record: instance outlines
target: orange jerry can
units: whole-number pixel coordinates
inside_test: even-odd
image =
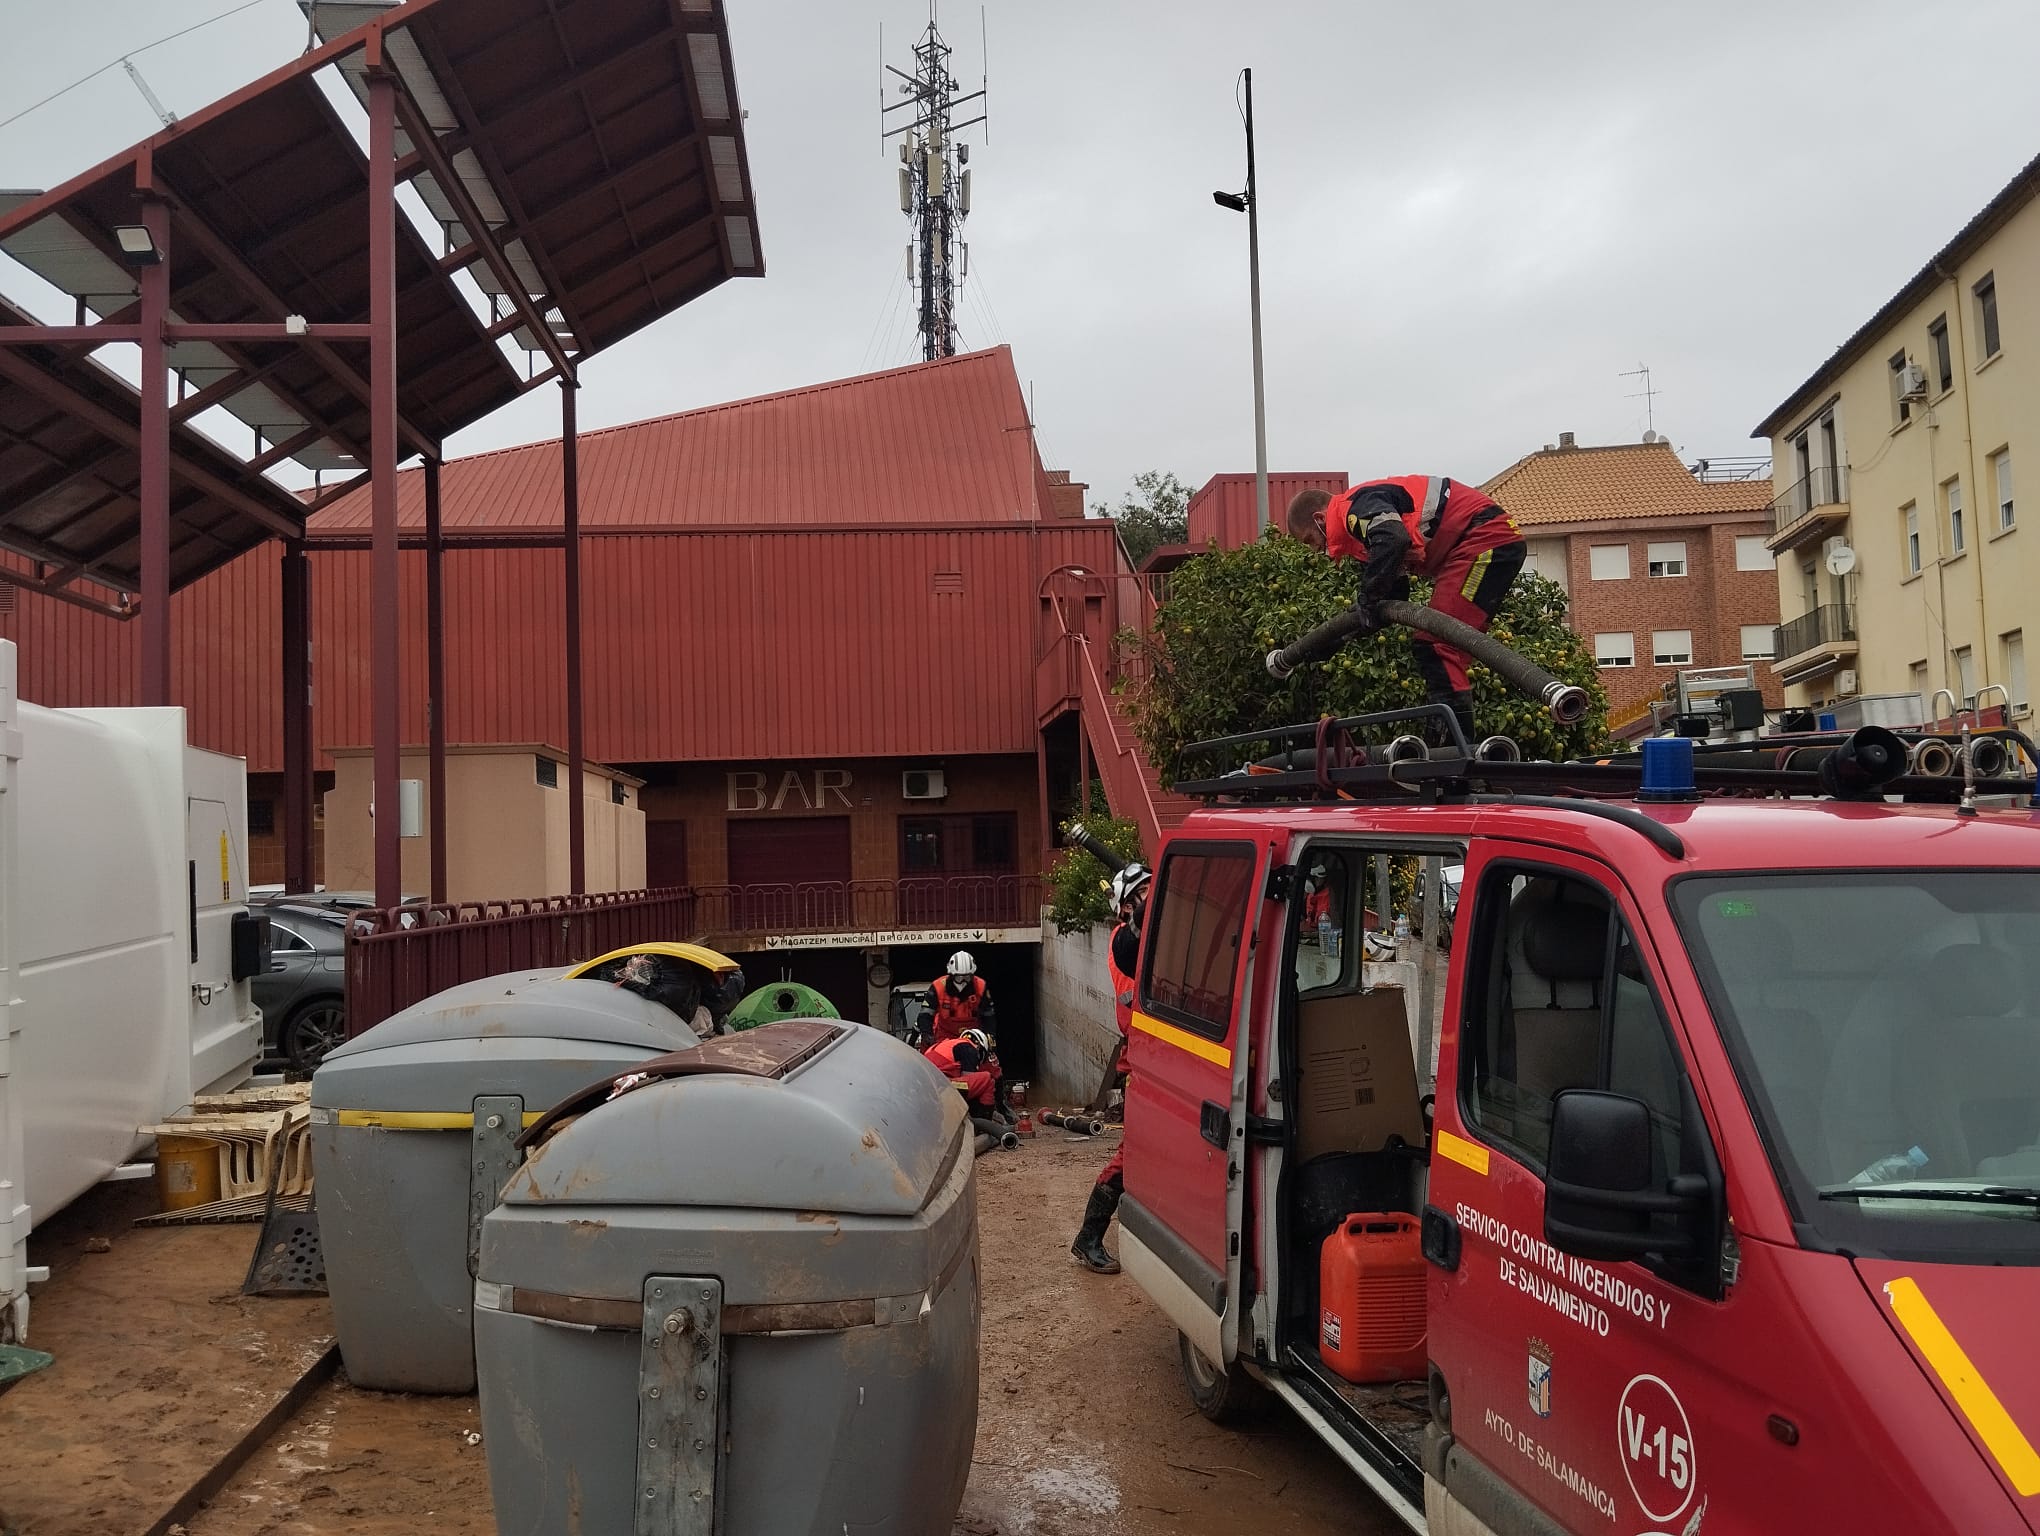
[[[1374,1383],[1424,1379],[1426,1372],[1426,1277],[1419,1219],[1405,1212],[1351,1214],[1326,1239],[1321,1249],[1319,1354],[1325,1366],[1350,1383]]]

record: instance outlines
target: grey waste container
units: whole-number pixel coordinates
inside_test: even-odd
[[[502,1536],[712,1536],[949,1535],[967,1475],[977,1416],[979,1315],[974,1159],[962,1102],[933,1068],[889,1034],[836,1021],[794,1020],[714,1040],[646,1068],[679,1073],[560,1109],[583,1111],[536,1147],[484,1223],[476,1295],[477,1368],[494,1506]]]
[[[513,1144],[527,1121],[573,1091],[635,1062],[675,1050],[696,1037],[671,1011],[619,987],[550,970],[493,977],[455,987],[394,1015],[328,1054],[312,1078],[310,1130],[322,1244],[336,1333],[349,1377],[357,1386],[392,1391],[464,1393],[475,1387],[471,1311],[474,1246],[480,1221],[521,1159]]]

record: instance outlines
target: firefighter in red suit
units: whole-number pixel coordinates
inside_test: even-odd
[[[1112,898],[1118,918],[1108,948],[1108,971],[1112,983],[1117,1026],[1123,1041],[1130,1031],[1133,1010],[1135,981],[1150,878],[1146,868],[1131,863],[1112,878]],[[1101,1173],[1087,1201],[1083,1223],[1070,1251],[1089,1270],[1102,1274],[1119,1273],[1120,1265],[1104,1246],[1103,1239],[1123,1194],[1123,1136],[1119,1147]]]
[[[1365,634],[1383,627],[1377,611],[1382,600],[1408,600],[1410,573],[1433,582],[1432,608],[1485,632],[1524,563],[1527,545],[1506,511],[1476,487],[1445,478],[1412,475],[1365,482],[1335,497],[1322,490],[1305,490],[1292,500],[1286,513],[1289,533],[1318,551],[1362,563],[1364,569],[1357,607]],[[1467,654],[1417,631],[1411,635],[1416,664],[1427,690],[1427,702],[1449,706],[1468,742],[1476,740]],[[1268,669],[1279,677],[1288,675],[1271,652]]]
[[[921,1001],[921,1013],[918,1021],[923,1042],[937,1042],[956,1038],[967,1028],[982,1027],[989,1033],[995,1028],[995,1010],[984,979],[976,974],[976,963],[969,952],[959,950],[948,959],[945,976],[933,983]]]
[[[981,1029],[969,1028],[959,1035],[938,1041],[922,1054],[948,1077],[964,1084],[966,1099],[973,1109],[989,1116],[995,1111],[1000,1075],[989,1035]]]

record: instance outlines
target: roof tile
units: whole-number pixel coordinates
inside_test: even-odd
[[[1537,526],[1632,518],[1692,517],[1739,511],[1759,512],[1768,507],[1774,493],[1769,479],[1720,482],[1699,481],[1681,462],[1669,443],[1548,449],[1526,456],[1488,481],[1483,489],[1508,510],[1518,526]]]

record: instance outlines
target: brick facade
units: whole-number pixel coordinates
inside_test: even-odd
[[[1687,522],[1659,517],[1564,531],[1571,626],[1591,646],[1601,633],[1630,633],[1637,663],[1629,668],[1603,667],[1600,675],[1610,698],[1610,721],[1618,723],[1658,697],[1681,667],[1653,663],[1652,634],[1683,630],[1692,633],[1691,668],[1741,664],[1743,626],[1774,627],[1778,619],[1777,579],[1772,568],[1740,571],[1736,568],[1736,536],[1761,537],[1769,530],[1764,522]],[[1629,577],[1597,581],[1591,576],[1592,546],[1619,544],[1629,548]],[[1648,574],[1648,545],[1683,541],[1687,568],[1684,576],[1654,577]],[[1782,690],[1766,664],[1757,667],[1767,707],[1782,705]],[[1526,529],[1533,538],[1557,536],[1557,528]]]
[[[1597,636],[1628,636],[1632,664],[1601,667],[1614,728],[1640,718],[1681,670],[1744,665],[1743,629],[1751,628],[1751,657],[1767,706],[1779,707],[1783,694],[1767,665],[1779,616],[1776,565],[1761,540],[1770,532],[1768,479],[1704,479],[1684,464],[1668,441],[1652,433],[1641,443],[1583,447],[1563,432],[1557,445],[1526,456],[1487,482],[1485,489],[1511,514],[1529,542],[1529,567],[1567,587],[1570,626],[1598,655]],[[1683,574],[1651,576],[1650,545],[1682,545]],[[1691,636],[1686,660],[1657,664],[1654,636],[1682,631]],[[1627,552],[1626,571],[1594,578],[1594,547],[1619,546]],[[1738,569],[1737,539],[1753,540],[1745,552],[1752,569]]]

